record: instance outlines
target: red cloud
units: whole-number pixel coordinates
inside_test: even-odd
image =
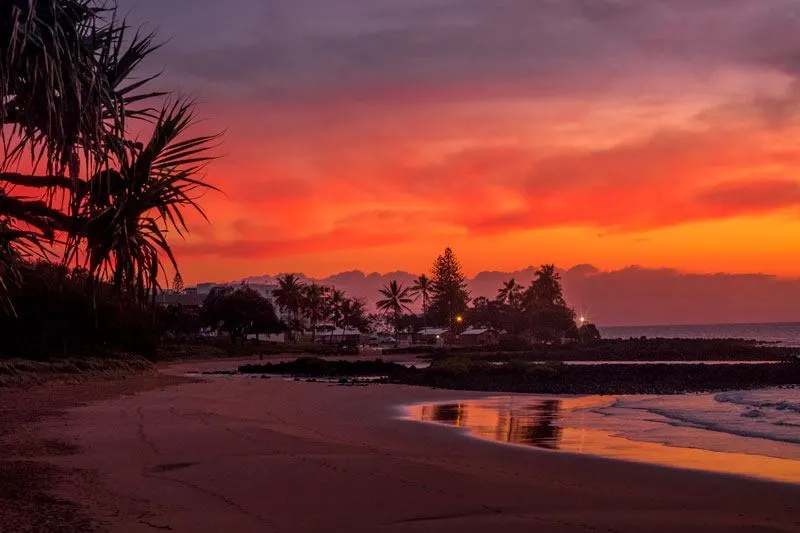
[[[701,204],[708,205],[718,214],[736,214],[743,211],[754,212],[770,211],[800,205],[800,183],[794,180],[786,179],[769,179],[761,181],[737,181],[724,183],[710,188],[699,195],[697,199]]]
[[[358,233],[343,228],[324,233],[295,238],[236,239],[232,240],[191,243],[179,243],[174,246],[175,252],[185,259],[213,256],[227,258],[243,258],[247,259],[266,258],[317,252],[366,248],[404,242],[408,241],[410,236],[399,233]]]

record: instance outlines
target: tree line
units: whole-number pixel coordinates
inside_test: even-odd
[[[566,338],[579,339],[599,339],[599,330],[592,324],[576,324],[576,312],[569,307],[564,299],[560,276],[553,265],[542,265],[535,273],[535,279],[527,286],[522,286],[513,278],[505,282],[494,299],[483,297],[471,298],[463,270],[452,249],[448,247],[435,261],[431,270],[431,278],[424,274],[418,277],[409,287],[392,280],[381,289],[377,307],[386,316],[396,332],[405,331],[413,332],[423,327],[434,326],[448,329],[456,333],[467,325],[494,329],[529,340],[552,342]],[[415,302],[422,303],[422,311],[419,315],[412,313],[410,306]]]
[[[364,333],[379,332],[389,327],[396,333],[414,333],[425,327],[445,328],[457,334],[465,327],[491,328],[527,341],[554,342],[567,338],[580,339],[596,339],[600,334],[592,324],[576,324],[576,314],[565,302],[559,274],[553,265],[542,265],[535,273],[535,279],[527,286],[520,285],[513,277],[500,287],[495,298],[471,298],[463,270],[452,249],[448,248],[434,261],[430,276],[422,274],[407,286],[396,280],[390,280],[379,291],[375,305],[378,313],[369,313],[364,299],[348,297],[344,291],[312,282],[304,283],[297,274],[279,274],[273,295],[276,311],[271,302],[247,286],[214,288],[197,311],[193,327],[197,329],[203,327],[226,332],[234,342],[242,342],[250,334],[284,332],[288,342],[297,342],[304,338],[312,342],[327,329],[350,330]],[[413,304],[421,304],[421,313],[412,312]]]

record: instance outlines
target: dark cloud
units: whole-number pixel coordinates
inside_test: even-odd
[[[412,87],[490,83],[507,87],[509,91],[532,93],[582,93],[629,85],[659,72],[666,77],[681,71],[690,75],[708,74],[709,69],[751,66],[795,74],[800,66],[800,6],[793,0],[647,0],[401,0],[276,0],[266,3],[254,0],[231,0],[222,13],[205,0],[174,0],[168,4],[151,0],[142,3],[138,16],[161,21],[164,34],[178,33],[164,53],[171,75],[194,78],[195,82],[247,87],[252,96],[265,99],[325,95],[359,88],[367,91],[406,84]]]

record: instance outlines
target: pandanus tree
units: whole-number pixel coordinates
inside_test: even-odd
[[[163,271],[162,258],[168,260],[172,268],[177,271],[178,266],[166,236],[171,229],[181,236],[187,230],[184,211],[191,208],[206,217],[197,202],[198,195],[211,186],[194,177],[210,159],[207,152],[215,136],[206,136],[184,139],[184,132],[192,125],[191,103],[180,101],[167,104],[158,115],[149,142],[143,146],[118,145],[112,156],[116,167],[99,172],[86,183],[86,193],[76,195],[80,212],[68,236],[69,259],[78,258],[81,250],[86,249],[89,274],[94,279],[109,279],[115,289],[143,301],[159,287],[159,273]]]
[[[0,290],[19,276],[15,264],[36,252],[63,253],[64,264],[73,261],[88,268],[96,285],[107,280],[118,290],[144,303],[158,286],[164,258],[178,270],[166,235],[171,231],[180,234],[186,229],[184,210],[198,209],[197,196],[208,186],[197,177],[206,161],[214,137],[183,138],[193,119],[193,105],[185,100],[155,106],[152,100],[166,97],[162,92],[145,90],[154,76],[134,76],[139,66],[157,47],[151,33],[131,33],[124,20],[117,19],[114,5],[98,0],[8,0],[0,3],[0,156]],[[131,140],[130,122],[138,119],[144,131],[153,132],[145,145]]]
[[[410,288],[404,287],[402,283],[398,283],[395,279],[389,282],[389,283],[379,290],[382,299],[377,302],[377,308],[388,315],[391,315],[396,335],[399,331],[399,327],[403,312],[409,312],[409,305],[413,303]]]

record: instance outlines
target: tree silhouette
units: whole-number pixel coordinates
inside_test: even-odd
[[[160,111],[153,106],[153,98],[164,100],[165,93],[145,89],[156,76],[142,76],[136,70],[157,47],[152,33],[137,32],[132,36],[125,21],[117,18],[115,5],[97,0],[32,0],[0,3],[0,128],[3,132],[3,149],[0,167],[0,273],[0,299],[15,277],[20,258],[29,259],[43,250],[88,269],[93,293],[106,279],[115,289],[143,305],[156,295],[165,261],[179,271],[166,234],[186,232],[185,210],[199,210],[198,195],[211,187],[198,178],[206,162],[214,136],[186,138],[185,133],[195,121],[192,101],[167,99]],[[134,119],[148,121],[153,131],[144,143],[131,137],[129,125]]]
[[[326,301],[327,295],[327,289],[314,283],[304,286],[302,293],[302,306],[304,315],[309,321],[312,333],[312,344],[316,339],[316,331],[317,325],[327,317],[328,310]]]
[[[433,281],[426,275],[422,273],[414,282],[414,283],[410,289],[410,293],[415,297],[415,300],[421,298],[422,300],[422,310],[423,316],[427,314],[430,298],[433,291]]]
[[[287,314],[287,332],[291,340],[295,340],[294,331],[302,331],[302,325],[300,318],[304,285],[296,274],[286,273],[277,277],[278,287],[274,293],[276,302],[280,309]]]
[[[433,267],[432,286],[432,295],[430,307],[431,314],[435,317],[440,325],[447,324],[452,330],[456,318],[466,311],[469,300],[466,279],[460,264],[452,250],[449,246],[436,260]]]
[[[503,286],[498,291],[497,300],[501,303],[514,307],[518,303],[523,290],[523,287],[516,282],[515,278],[513,278],[503,283]]]
[[[396,280],[392,280],[379,291],[383,298],[376,303],[377,308],[387,314],[392,314],[395,333],[398,333],[403,312],[409,311],[409,305],[413,302],[410,289],[397,282]]]
[[[239,342],[243,345],[249,333],[277,333],[281,331],[282,327],[276,315],[271,302],[247,286],[235,287],[220,287],[214,288],[204,301],[202,311],[202,318],[205,325],[217,328],[228,333],[233,343]]]

